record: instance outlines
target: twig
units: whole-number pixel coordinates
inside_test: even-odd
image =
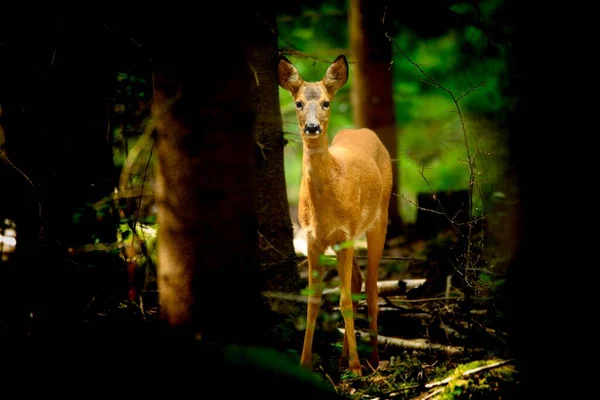
[[[36,187],[30,178],[13,163],[12,162],[8,157],[5,152],[4,149],[0,148],[0,159],[2,159],[11,167],[21,175],[30,185],[30,186],[34,188],[35,191]],[[38,215],[42,220],[42,206],[41,202],[37,201],[38,207]]]
[[[423,262],[436,261],[434,260],[417,258],[413,257],[402,257],[386,256],[382,256],[381,259],[384,260],[408,261],[414,261],[414,262],[418,261]],[[305,255],[297,255],[296,258],[300,260],[303,260],[307,258]],[[357,259],[368,259],[368,257],[366,256],[359,256],[355,255],[354,257]],[[330,256],[324,256],[327,257],[336,257],[332,255]]]
[[[487,82],[488,81],[483,81],[471,88],[466,92],[462,95],[456,98],[456,102],[457,102],[472,92],[480,87],[484,86]]]
[[[500,367],[513,362],[515,359],[509,359],[479,367],[466,371],[460,374],[460,376],[467,376],[476,373]],[[425,385],[426,388],[430,388],[442,385],[445,385],[458,377],[456,376],[451,376],[441,381],[432,382]]]
[[[403,194],[397,195],[399,194],[393,193],[393,195],[398,196],[399,196],[404,200],[412,204],[418,209],[429,212],[442,215],[446,215],[444,214],[446,213],[435,210],[427,208],[420,206],[415,202],[409,199],[405,198]]]
[[[336,393],[338,393],[337,387],[336,386],[333,380],[330,376],[330,375],[326,373],[322,366],[319,366],[319,368],[321,371],[329,381],[331,384]]]
[[[437,389],[428,394],[424,397],[420,398],[417,399],[419,400],[425,400],[429,399],[438,394],[442,392],[443,392],[444,389],[442,388],[438,388],[440,389]]]
[[[143,177],[140,193],[141,191],[141,195],[143,195],[144,188],[148,175],[148,171],[150,163],[152,158],[154,146],[154,145],[153,141],[151,147],[150,151],[144,172],[144,179]],[[138,234],[136,232],[136,225],[138,221],[139,217],[139,214],[141,207],[143,199],[141,197],[137,206],[136,214],[133,226],[133,230],[134,234]]]
[[[464,298],[461,296],[451,296],[449,297],[430,298],[414,299],[396,299],[397,302],[402,303],[410,303],[429,302],[438,301],[457,300],[461,300]],[[393,301],[388,299],[388,301],[392,304],[394,304]]]
[[[287,260],[291,260],[293,258],[288,256],[271,244],[269,240],[259,231],[257,229],[257,232],[261,240],[262,240],[266,243],[268,247],[266,247],[260,246],[262,250],[271,249],[272,249]]]
[[[404,282],[407,288],[417,288],[425,283],[426,279],[404,279],[406,280],[378,281],[377,284],[378,294],[383,294],[393,292],[400,289],[399,283]],[[336,287],[323,290],[323,295],[327,295],[339,293],[340,289],[339,287]],[[365,283],[363,283],[361,289],[361,293],[365,293]]]
[[[473,187],[475,183],[475,157],[471,155],[471,151],[469,146],[465,121],[460,107],[458,102],[463,98],[478,88],[484,85],[486,81],[482,82],[471,88],[461,96],[457,97],[454,95],[453,91],[445,87],[431,76],[409,57],[391,36],[385,31],[385,36],[400,52],[406,60],[418,70],[429,81],[423,81],[448,93],[452,99],[459,117],[462,130],[467,157],[469,169],[468,198],[468,209],[469,217],[473,216]],[[467,243],[465,272],[469,272],[471,265],[471,260],[472,243],[471,238],[473,226],[471,223],[468,223]],[[450,221],[453,227],[463,236],[456,226]],[[425,178],[423,173],[420,174]],[[464,275],[466,280],[467,274]]]
[[[460,231],[453,222],[447,214],[441,202],[435,192],[435,191],[427,179],[424,174],[423,169],[419,170],[419,172],[426,183],[430,190],[430,191],[434,197],[434,198],[440,207],[442,211],[443,215],[445,215],[448,220],[453,228],[462,236],[461,232]]]
[[[389,345],[402,348],[418,350],[437,350],[445,352],[449,354],[457,354],[464,351],[463,347],[444,345],[432,343],[425,339],[415,339],[409,340],[379,335],[377,337],[378,344]],[[370,333],[357,330],[356,331],[361,341],[365,342],[370,342]],[[343,334],[345,333],[345,329],[341,328],[337,330]]]

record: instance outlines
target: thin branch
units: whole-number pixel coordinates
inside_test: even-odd
[[[408,56],[392,37],[386,32],[385,31],[385,35],[387,39],[393,43],[398,50],[399,50],[406,60],[419,70],[426,78],[430,80],[430,82],[436,85],[441,89],[447,92],[451,93],[451,91],[443,86],[423,70],[418,64],[408,57]]]
[[[154,143],[152,143],[149,156],[148,157],[144,173],[144,179],[143,177],[140,193],[141,191],[141,195],[143,195],[144,188],[148,175],[148,171],[150,163],[152,158],[154,146]],[[143,199],[141,197],[137,206],[135,219],[133,225],[133,231],[137,236],[136,229],[136,225],[139,218],[139,214],[141,207]]]
[[[420,71],[422,75],[426,77],[430,83],[438,87],[448,93],[452,99],[458,115],[463,135],[464,143],[467,155],[469,172],[468,193],[468,210],[469,218],[473,217],[473,193],[475,182],[475,172],[476,168],[475,157],[480,146],[476,146],[477,152],[472,156],[469,144],[466,126],[462,111],[459,105],[459,101],[466,96],[485,84],[485,81],[473,87],[457,98],[452,91],[442,85],[425,71],[415,62],[408,57],[408,56],[393,38],[386,32],[385,37],[392,43],[408,62]],[[468,225],[466,257],[465,272],[469,271],[472,265],[471,259],[472,245],[471,236],[473,232],[473,226],[470,222]],[[454,225],[451,221],[453,227],[458,231],[461,236],[463,235]],[[467,274],[465,274],[465,281],[467,278]]]
[[[259,231],[257,229],[257,232],[260,238],[260,240],[262,240],[266,243],[268,247],[259,246],[263,250],[269,249],[272,249],[287,260],[292,260],[293,258],[288,256],[271,244],[269,240]]]
[[[390,345],[401,348],[419,350],[438,350],[450,354],[458,354],[464,351],[463,347],[454,346],[432,343],[426,339],[413,339],[409,340],[398,338],[379,335],[377,337],[378,343],[384,345]],[[370,343],[370,333],[357,330],[355,330],[356,333],[363,342]],[[345,329],[341,328],[338,328],[338,332],[345,333]]]
[[[261,15],[257,12],[256,15],[265,25],[271,32],[272,34],[276,36],[277,34],[276,32]]]
[[[484,86],[487,82],[487,80],[481,82],[475,86],[471,88],[466,92],[462,95],[456,98],[456,102],[460,101],[463,98],[472,92],[480,87]]]
[[[130,41],[140,48],[143,48],[142,44],[132,37],[127,35],[122,35],[120,36],[123,36],[130,40]],[[104,22],[103,27],[109,30],[116,35],[120,35],[121,34],[118,32],[117,31],[117,30],[109,26],[105,23]]]
[[[4,148],[0,148],[0,159],[3,160],[26,180],[35,191],[36,187],[30,178],[22,171],[10,160],[5,152]],[[38,208],[38,217],[42,220],[42,204],[40,201],[36,201]],[[43,226],[40,230],[40,233],[43,229]]]
[[[486,209],[484,197],[480,186],[477,182],[475,185],[477,189],[481,199],[483,215],[487,214],[486,213]]]
[[[266,162],[267,158],[266,155],[264,151],[267,147],[263,144],[258,141],[255,141],[255,142],[259,148],[261,152],[263,158]]]
[[[450,296],[448,297],[431,298],[413,299],[396,299],[394,300],[398,303],[411,303],[432,302],[438,301],[457,300],[463,300],[463,296]],[[387,299],[386,300],[392,305],[396,305],[393,300]]]
[[[389,256],[382,256],[381,259],[383,260],[410,261],[419,262],[417,261],[424,262],[428,262],[433,260],[428,259],[424,259],[412,257],[405,257],[397,256],[399,257]],[[296,258],[300,260],[304,260],[308,257],[304,255],[297,255]],[[361,256],[355,255],[354,257],[357,259],[368,259],[368,256]],[[328,256],[330,255],[325,255],[325,257],[335,257],[334,255]]]
[[[387,294],[401,289],[400,282],[403,282],[406,286],[407,289],[411,289],[419,287],[423,285],[426,281],[426,279],[405,279],[401,280],[381,281],[377,281],[377,291],[378,295]],[[339,285],[338,287],[325,289],[323,291],[323,295],[338,294],[340,291]],[[365,283],[363,283],[361,289],[361,293],[365,293],[366,287]]]
[[[418,209],[425,211],[434,213],[442,215],[447,215],[443,212],[427,208],[420,206],[415,202],[411,200],[404,197],[405,196],[401,194],[400,197],[404,200],[412,204]],[[394,194],[392,195],[399,196],[399,195],[395,193],[391,193]]]
[[[421,398],[418,398],[418,400],[426,400],[431,398],[443,392],[445,390],[442,388],[440,388],[433,391],[425,396]]]
[[[513,362],[515,359],[509,359],[479,367],[463,372],[460,376],[462,377],[488,370],[497,368]],[[441,381],[432,382],[425,385],[426,388],[430,388],[442,385],[445,385],[449,383],[453,380],[457,378],[456,376],[451,376]]]

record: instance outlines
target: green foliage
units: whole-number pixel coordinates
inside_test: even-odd
[[[465,24],[462,28],[449,30],[439,37],[422,38],[404,26],[393,33],[393,38],[411,60],[415,62],[432,77],[458,97],[485,81],[485,83],[460,100],[460,107],[467,124],[468,141],[471,153],[476,155],[477,177],[484,199],[475,196],[475,203],[481,211],[496,182],[504,178],[506,151],[500,115],[508,103],[502,92],[502,83],[507,65],[503,48],[474,26]],[[396,166],[400,171],[400,190],[403,197],[415,202],[418,193],[431,191],[424,177],[434,191],[467,189],[469,174],[465,143],[456,107],[448,93],[422,81],[426,78],[412,65],[393,44],[394,94],[399,142]],[[280,49],[292,49],[298,52],[288,56],[298,67],[305,80],[320,80],[329,63],[341,52],[350,55],[347,31],[347,2],[327,1],[318,6],[303,6],[301,12],[293,15],[280,15],[278,20],[279,42]],[[300,136],[289,136],[297,141],[289,141],[285,154],[285,167],[289,201],[293,204],[297,203],[302,148]],[[331,139],[340,128],[353,127],[350,93],[353,74],[332,105],[331,119],[328,134]],[[486,0],[477,3],[478,10],[470,1],[450,6],[453,11],[475,17],[479,15],[484,23],[490,23],[503,3],[498,0]],[[285,132],[299,133],[293,103],[289,94],[280,88],[281,104]],[[414,221],[417,209],[407,201],[400,201],[401,213],[406,221]]]
[[[434,361],[428,360],[426,355],[416,352],[403,352],[402,356],[391,358],[389,366],[381,368],[374,372],[360,377],[355,375],[348,371],[341,375],[337,391],[351,399],[359,399],[375,397],[401,399],[411,399],[424,397],[435,392],[434,399],[485,398],[509,398],[512,390],[517,382],[517,371],[510,364],[464,375],[468,371],[480,367],[492,364],[498,361],[493,359],[456,364],[461,360],[440,360],[438,356]],[[425,388],[423,384],[437,382],[439,384],[430,388]],[[446,379],[447,383],[440,383]]]
[[[333,267],[337,266],[337,257],[328,255],[322,254],[320,255],[319,256],[318,263],[321,265]]]

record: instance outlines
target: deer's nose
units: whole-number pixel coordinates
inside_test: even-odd
[[[305,133],[313,134],[322,132],[320,127],[319,124],[312,123],[308,123],[307,125],[306,123],[305,130],[304,128]]]

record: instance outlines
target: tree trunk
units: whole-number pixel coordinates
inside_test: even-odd
[[[156,33],[155,84],[155,107],[153,111],[157,124],[156,152],[157,156],[156,197],[158,208],[158,275],[159,297],[163,315],[170,325],[217,343],[265,343],[268,339],[266,333],[270,327],[263,301],[258,290],[263,284],[258,282],[257,223],[254,206],[255,194],[255,180],[253,127],[255,115],[253,99],[256,82],[246,52],[246,37],[252,15],[229,13],[225,19],[227,36],[214,33],[209,25],[198,23],[196,16],[176,12],[175,25]],[[235,295],[229,295],[233,281]]]
[[[385,9],[385,2],[378,0],[369,1],[357,0],[351,0],[350,5],[349,27],[352,56],[354,63],[350,69],[353,74],[352,91],[351,95],[353,107],[354,122],[357,127],[368,127],[376,132],[390,153],[392,159],[397,159],[397,131],[393,95],[393,79],[391,65],[392,55],[390,42],[386,39],[382,19]],[[389,218],[391,224],[388,229],[388,236],[401,233],[403,223],[399,212],[398,197],[392,194],[389,205]],[[399,181],[398,164],[393,161],[393,170],[394,176],[392,192],[399,195]]]
[[[265,290],[279,292],[295,293],[300,289],[298,269],[293,244],[293,228],[290,217],[286,189],[283,156],[284,140],[282,132],[282,121],[276,73],[278,56],[277,47],[276,20],[274,11],[265,11],[260,13],[264,23],[252,32],[251,61],[257,83],[255,135],[255,151],[257,182],[256,208],[258,220],[259,244],[259,258],[266,281]],[[298,303],[273,299],[270,304],[273,310],[287,314],[299,312]]]

